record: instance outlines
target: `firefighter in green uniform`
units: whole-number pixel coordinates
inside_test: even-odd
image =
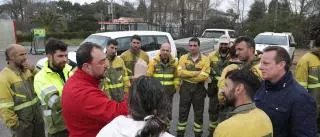
[[[107,53],[107,59],[110,63],[110,67],[105,71],[105,75],[106,77],[103,81],[103,89],[106,93],[108,95],[114,100],[120,102],[122,102],[126,93],[127,94],[130,87],[130,83],[129,79],[124,62],[121,58],[117,56],[117,51],[118,43],[116,40],[112,39],[108,41],[107,46],[106,55]]]
[[[127,70],[128,76],[130,79],[131,80],[134,73],[134,67],[139,58],[145,61],[147,65],[149,62],[149,55],[148,57],[147,53],[140,49],[141,47],[141,37],[137,35],[133,35],[131,38],[131,48],[126,51],[122,53],[120,57],[122,58],[125,64]]]
[[[34,66],[30,65],[27,61],[27,56],[25,48],[21,45],[13,44],[8,47],[5,52],[7,63],[8,61],[8,66],[3,69],[0,73],[0,117],[4,122],[5,126],[11,129],[13,137],[45,137],[44,124],[40,107],[40,102],[36,95],[34,91],[33,84],[34,76],[37,71]]]
[[[297,64],[295,72],[295,77],[299,83],[307,89],[314,98],[317,104],[317,119],[318,133],[320,130],[320,79],[320,36],[318,36],[315,41],[313,46],[311,50],[312,51],[305,54],[305,55],[301,57]]]
[[[61,41],[57,39],[52,39],[51,37],[48,41],[45,47],[45,51],[48,59],[45,63],[42,69],[35,75],[34,82],[34,87],[37,94],[42,103],[43,109],[43,113],[45,121],[47,132],[48,130],[48,137],[68,137],[68,132],[65,126],[64,121],[62,116],[61,105],[61,100],[62,90],[65,83],[72,73],[72,67],[67,64],[68,58],[67,45]]]
[[[194,111],[194,119],[193,130],[196,137],[200,137],[202,135],[203,119],[204,106],[204,102],[206,95],[206,90],[204,86],[204,82],[208,80],[210,72],[210,60],[205,56],[200,54],[199,48],[200,46],[200,42],[198,38],[191,38],[189,41],[189,53],[182,56],[179,61],[178,70],[178,75],[182,81],[181,88],[179,92],[180,93],[179,114],[179,120],[177,130],[177,137],[183,136],[186,128],[188,117],[189,111],[192,103]]]
[[[229,59],[230,43],[230,39],[231,38],[226,35],[222,35],[219,39],[219,49],[212,52],[209,55],[211,71],[210,75],[211,83],[208,84],[208,89],[207,91],[209,99],[209,118],[211,122],[210,121],[209,128],[210,134],[208,135],[212,136],[212,134],[219,122],[218,119],[219,109],[218,96],[217,98],[218,88],[218,81],[220,78],[223,69],[230,63]]]
[[[224,104],[225,100],[226,99],[222,96],[221,91],[224,87],[225,80],[225,76],[228,72],[233,70],[242,68],[245,66],[252,69],[251,70],[260,78],[261,78],[261,72],[259,69],[259,63],[260,59],[255,55],[255,44],[254,40],[250,37],[246,36],[241,36],[236,39],[234,44],[236,51],[237,58],[242,62],[240,63],[232,63],[224,68],[221,74],[220,78],[218,82],[218,99],[220,104]]]
[[[172,103],[174,94],[179,90],[180,86],[180,80],[178,76],[177,77],[177,72],[178,60],[175,58],[171,56],[171,45],[167,42],[166,42],[161,45],[160,52],[160,54],[156,56],[153,60],[151,60],[148,66],[147,75],[155,78],[159,80],[164,87],[167,94],[169,98],[170,110],[168,114],[168,117],[171,122],[172,116]]]

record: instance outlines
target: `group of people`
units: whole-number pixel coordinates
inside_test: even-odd
[[[49,137],[104,137],[108,136],[143,137],[171,137],[169,130],[172,113],[173,97],[176,92],[180,95],[179,106],[179,118],[175,136],[184,137],[189,113],[192,104],[194,112],[193,132],[196,137],[201,137],[203,132],[203,118],[205,98],[209,96],[209,126],[210,136],[219,137],[273,137],[286,137],[301,136],[316,137],[319,126],[320,90],[320,35],[316,40],[311,52],[303,56],[297,64],[295,75],[290,71],[291,59],[285,48],[274,46],[266,47],[261,55],[256,55],[254,40],[250,37],[240,36],[232,43],[227,35],[221,36],[219,40],[219,49],[215,50],[207,56],[200,53],[200,40],[195,37],[190,39],[188,45],[189,52],[178,59],[171,54],[171,43],[166,42],[161,45],[159,54],[151,60],[141,48],[141,39],[137,34],[131,37],[131,48],[117,57],[118,42],[112,39],[107,42],[105,54],[99,45],[92,43],[84,43],[76,50],[76,69],[68,65],[67,45],[58,39],[50,38],[44,47],[48,59],[39,71],[28,62],[26,51],[23,46],[15,44],[10,45],[5,52],[8,65],[0,73],[0,108],[1,116],[6,126],[12,130],[13,137],[45,137],[45,128]]]

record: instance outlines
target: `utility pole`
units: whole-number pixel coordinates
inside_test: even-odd
[[[183,38],[185,34],[185,19],[186,17],[185,10],[184,6],[185,8],[185,0],[180,0],[180,4],[181,14],[181,26],[180,33]]]
[[[278,0],[276,0],[275,11],[274,23],[274,27],[273,31],[276,32],[277,23],[278,17],[277,18],[278,14],[277,16],[278,10],[278,5],[279,7],[278,2]]]
[[[114,11],[113,4],[113,0],[111,0],[111,20],[112,18],[111,22],[113,22],[114,16]]]

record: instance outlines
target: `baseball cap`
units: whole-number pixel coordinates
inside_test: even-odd
[[[222,43],[228,43],[229,45],[230,41],[230,37],[226,35],[221,35],[223,36],[220,36],[219,40],[219,44]]]

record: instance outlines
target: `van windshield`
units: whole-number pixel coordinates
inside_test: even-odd
[[[91,35],[87,37],[80,45],[85,44],[83,43],[89,42],[94,43],[98,45],[102,48],[104,48],[107,44],[107,43],[110,39],[109,37],[103,36],[93,35]]]
[[[202,36],[202,37],[207,38],[218,38],[226,33],[223,31],[205,31]]]
[[[273,45],[288,45],[288,41],[286,36],[270,35],[258,35],[257,37],[256,35],[255,42],[256,44],[260,44]]]

